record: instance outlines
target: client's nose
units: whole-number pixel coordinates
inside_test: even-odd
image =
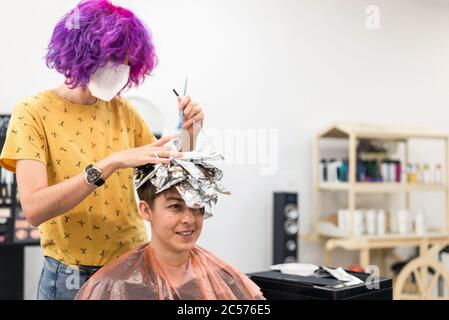
[[[181,222],[185,224],[193,224],[195,220],[194,215],[193,209],[187,208],[183,211],[182,215]]]

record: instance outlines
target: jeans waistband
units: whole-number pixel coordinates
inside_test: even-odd
[[[73,266],[69,266],[49,256],[44,257],[52,262],[54,264],[52,265],[59,264],[67,268],[68,267],[73,268],[71,269],[78,268],[80,272],[82,272],[92,275],[96,272],[102,267],[100,266],[87,266],[83,265]]]
[[[80,265],[82,266],[77,266],[80,270],[81,271],[85,272],[91,275],[98,271],[101,267],[93,266],[86,266]]]

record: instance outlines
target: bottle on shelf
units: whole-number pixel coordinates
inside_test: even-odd
[[[400,161],[396,161],[395,164],[396,179],[395,182],[400,183],[402,180],[403,182],[402,177],[402,166]]]
[[[428,184],[433,183],[433,180],[430,173],[430,169],[428,164],[423,164],[422,167],[422,176],[423,180],[422,183]]]
[[[392,161],[391,161],[388,163],[389,179],[388,183],[389,182],[391,183],[396,182],[396,162]]]
[[[320,182],[326,182],[327,180],[327,161],[324,159],[323,158],[320,162],[319,169],[319,176]]]
[[[434,182],[437,184],[443,184],[443,175],[442,168],[441,164],[436,164],[434,174]]]
[[[408,210],[404,209],[402,209],[398,211],[398,233],[404,235],[410,233],[408,232],[409,220],[409,214]]]
[[[421,165],[419,164],[415,164],[416,172],[416,182],[419,183],[423,183],[424,180],[423,175],[423,170],[421,169],[423,169]]]
[[[384,161],[381,164],[381,171],[382,181],[385,182],[389,182],[390,180],[390,175],[389,166],[388,162]]]
[[[416,168],[413,164],[409,163],[408,165],[407,163],[407,182],[410,183],[416,183],[417,181],[417,173]]]

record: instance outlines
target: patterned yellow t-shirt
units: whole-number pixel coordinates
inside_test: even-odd
[[[126,99],[116,97],[109,103],[99,100],[94,105],[80,105],[62,98],[52,91],[44,91],[32,97],[27,98],[16,105],[12,114],[5,143],[0,158],[0,165],[9,170],[15,172],[16,160],[27,159],[39,161],[47,165],[48,185],[54,185],[81,173],[88,164],[94,163],[115,152],[151,143],[156,140],[137,112]],[[92,193],[77,206],[61,215],[40,225],[41,245],[44,249],[44,254],[69,265],[101,266],[147,240],[144,224],[137,210],[137,205],[134,197],[133,168],[116,170],[107,180],[105,184]]]

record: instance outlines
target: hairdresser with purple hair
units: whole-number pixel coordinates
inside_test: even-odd
[[[38,300],[73,299],[82,285],[102,266],[147,241],[144,223],[139,215],[134,197],[133,174],[134,168],[150,163],[169,162],[168,158],[182,156],[179,152],[164,146],[173,136],[156,139],[131,104],[119,95],[123,89],[140,85],[156,66],[157,60],[149,29],[132,13],[105,0],[86,0],[81,3],[58,23],[52,36],[46,57],[47,65],[65,76],[65,83],[54,89],[40,92],[19,102],[13,110],[4,147],[0,156],[0,165],[16,173],[22,209],[30,223],[39,227],[45,259],[38,290]],[[183,139],[182,151],[188,151],[194,140],[204,120],[202,109],[188,97],[178,98],[179,109],[184,111],[184,130],[190,134],[190,139]]]

